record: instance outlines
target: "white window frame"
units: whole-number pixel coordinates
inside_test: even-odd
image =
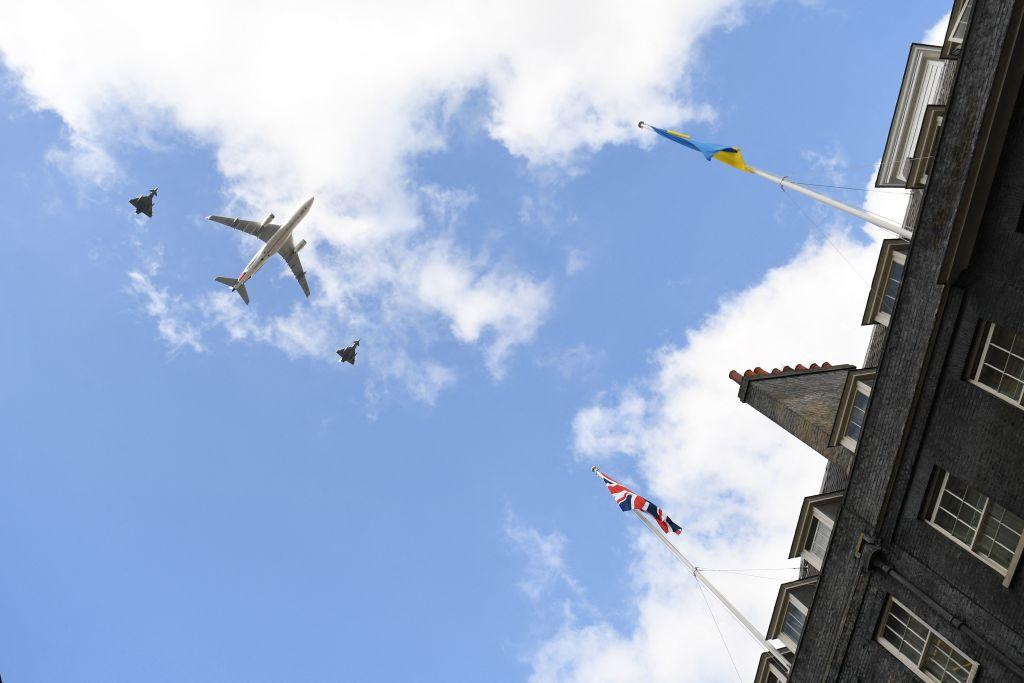
[[[787,674],[780,667],[775,659],[766,652],[759,661],[757,670],[754,679],[754,683],[771,683],[771,681],[778,681],[781,683],[786,683],[787,679]],[[788,655],[789,652],[784,645],[781,651],[784,657]]]
[[[887,600],[874,639],[885,649],[914,673],[918,678],[929,683],[940,683],[937,679],[922,667],[931,645],[937,640],[944,644],[972,664],[966,683],[973,681],[979,669],[979,663],[954,645],[931,627],[923,620],[915,614],[904,604],[890,595]],[[920,661],[914,662],[884,637],[885,630],[893,604],[897,605],[911,617],[917,620],[928,632],[921,654]]]
[[[803,632],[806,627],[806,621],[809,614],[809,607],[803,604],[800,600],[796,599],[793,595],[789,594],[786,599],[786,604],[782,612],[782,617],[778,629],[778,637],[790,651],[795,652],[798,648],[800,642],[795,642],[784,632],[784,628],[786,617],[790,608],[793,607],[803,614],[804,622],[801,632],[801,640]]]
[[[1020,409],[1024,409],[1024,392],[1020,400],[1015,400],[984,383],[980,380],[980,376],[986,364],[985,361],[992,343],[992,338],[998,325],[992,322],[987,322],[984,334],[984,339],[978,354],[975,367],[969,381],[976,386],[988,393]],[[1005,327],[1001,329],[1008,330],[1016,336],[1022,336],[1015,331]],[[1011,351],[996,347],[1009,353]]]
[[[784,683],[788,680],[786,674],[773,662],[769,662],[766,668],[765,683],[768,683],[768,676],[771,675],[775,676],[778,681]]]
[[[812,545],[814,534],[814,530],[808,529],[807,536],[803,543],[803,547],[800,554],[803,559],[813,566],[820,572],[825,559],[823,555],[819,557],[808,545]],[[811,509],[812,522],[809,523],[809,527],[813,525],[813,521],[817,521],[817,527],[825,526],[828,530],[828,540],[825,548],[826,552],[831,540],[832,534],[834,530],[834,523],[823,511],[816,507]]]
[[[880,290],[878,294],[878,306],[873,319],[884,326],[888,327],[891,321],[891,314],[882,310],[882,306],[889,283],[891,279],[891,272],[894,263],[898,263],[904,267],[904,279],[906,271],[906,252],[899,250],[893,250],[891,257],[886,263],[884,276],[879,283]],[[899,289],[897,292],[896,301],[898,301],[899,295]],[[904,282],[901,278],[900,291]]]
[[[856,393],[864,394],[869,400],[868,407],[870,407],[870,400],[872,387],[861,380],[857,380],[853,390],[855,395],[851,397],[848,411],[842,424],[842,436],[839,443],[851,451],[855,453],[858,446],[858,441],[847,435],[850,422],[856,402]],[[865,409],[865,419],[867,412]],[[861,425],[863,434],[863,425]]]
[[[951,475],[947,471],[939,469],[940,479],[930,504],[925,521],[944,536],[996,571],[1003,579],[1002,583],[1003,587],[1009,587],[1024,549],[1024,534],[1021,534],[1009,565],[1005,568],[989,557],[976,551],[974,547],[977,543],[980,532],[984,526],[991,512],[993,503],[992,499],[982,492],[972,487],[966,482],[962,482],[969,489],[983,496],[985,500],[972,541],[970,545],[959,539],[935,521],[941,501]],[[1012,513],[1016,515],[1011,509],[1003,508]]]
[[[952,17],[947,30],[946,43],[955,45],[962,46],[969,24],[969,13],[972,8],[973,0],[965,0],[961,5],[955,17]]]

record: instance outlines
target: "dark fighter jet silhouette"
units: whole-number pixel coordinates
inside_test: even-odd
[[[157,194],[158,188],[153,188],[148,195],[143,195],[129,200],[130,204],[136,209],[136,214],[143,213],[148,217],[152,218],[153,204],[153,199]]]

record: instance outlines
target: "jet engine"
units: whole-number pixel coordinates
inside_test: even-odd
[[[305,247],[307,243],[305,239],[304,239],[299,242],[299,243],[295,248],[294,253],[297,253],[296,254],[300,251]]]
[[[275,217],[273,213],[270,213],[260,226],[264,227],[271,223]]]

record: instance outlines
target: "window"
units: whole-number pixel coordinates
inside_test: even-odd
[[[942,54],[942,58],[957,58],[960,54],[969,23],[973,0],[957,0],[954,5],[948,26]]]
[[[850,414],[845,431],[840,443],[852,451],[856,451],[862,432],[870,399],[871,387],[863,381],[858,381],[851,405]]]
[[[1008,585],[1021,552],[1024,520],[947,472],[937,470],[937,489],[926,519],[930,524],[959,545],[966,549],[1004,576],[1004,585]]]
[[[770,653],[764,652],[761,657],[753,680],[756,683],[786,683],[786,674],[784,670]],[[780,653],[788,660],[792,659],[788,649],[784,646],[779,648]]]
[[[887,275],[885,287],[882,293],[880,308],[880,313],[884,314],[888,320],[891,315],[894,308],[898,292],[903,279],[903,275],[906,257],[903,253],[895,252]]]
[[[946,109],[945,105],[931,104],[926,108],[922,125],[913,155],[907,160],[908,164],[906,173],[908,189],[920,189],[925,187],[933,167]]]
[[[904,276],[909,244],[906,240],[892,238],[883,241],[880,251],[869,295],[862,320],[863,325],[878,323],[889,326]]]
[[[891,125],[876,178],[876,187],[906,188],[910,166],[909,158],[914,156],[922,130],[927,106],[933,104],[939,104],[940,92],[946,63],[940,59],[941,47],[914,43],[911,47]]]
[[[983,343],[978,363],[972,378],[973,383],[1004,400],[1020,407],[1024,393],[1024,335],[1020,335],[1009,329],[990,323],[984,331]]]
[[[848,371],[828,442],[829,446],[842,446],[855,454],[862,437],[876,374],[876,368],[862,368]]]
[[[913,614],[907,608],[890,596],[887,602],[876,638],[880,644],[915,673],[921,680],[938,683],[956,682],[966,683],[972,680],[977,672],[978,664],[952,645]]]
[[[781,630],[781,634],[790,640],[794,649],[799,644],[806,619],[806,612],[798,605],[791,600],[788,604]]]
[[[820,572],[822,568],[831,537],[843,500],[843,491],[835,491],[806,497],[803,502],[789,553],[790,558],[800,557],[810,566]]]
[[[811,523],[811,527],[805,549],[813,554],[818,558],[824,558],[826,553],[831,533],[831,528],[822,523],[818,518],[814,518]]]

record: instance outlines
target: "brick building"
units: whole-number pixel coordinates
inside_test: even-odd
[[[777,641],[790,659],[789,672],[766,655],[758,668],[756,683],[811,681],[1024,681],[1024,571],[1020,568],[1024,539],[1024,107],[1020,85],[1024,74],[1024,0],[955,0],[943,46],[912,45],[877,181],[879,187],[903,187],[913,190],[904,224],[913,231],[913,239],[884,241],[862,322],[875,327],[862,367],[824,364],[732,373],[740,398],[829,460],[820,492],[804,499],[789,556],[802,558],[801,578],[782,585],[766,637]]]

